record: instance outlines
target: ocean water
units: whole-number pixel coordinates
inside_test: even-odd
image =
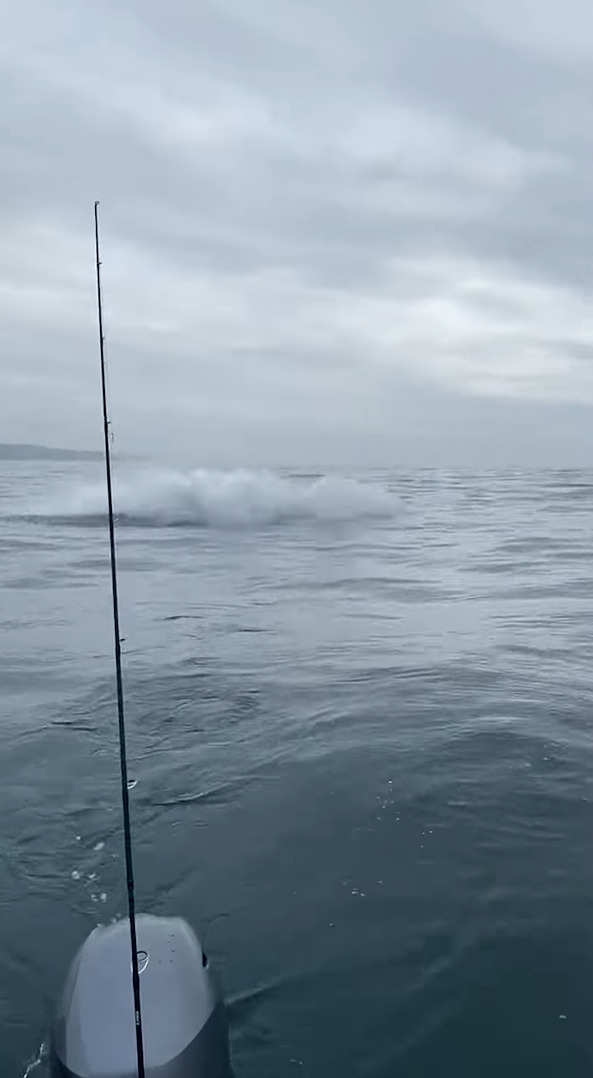
[[[118,538],[138,903],[142,910],[183,915],[199,930],[227,995],[237,1078],[398,1078],[590,1075],[593,1067],[593,567],[592,562],[593,472],[393,472],[346,477],[253,473],[165,472],[147,468],[118,476]],[[3,463],[0,470],[0,956],[0,1076],[20,1078],[43,1040],[54,999],[75,948],[93,926],[125,912],[103,480],[100,466]]]

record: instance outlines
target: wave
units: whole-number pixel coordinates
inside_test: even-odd
[[[229,472],[202,470],[188,472],[145,470],[116,479],[113,498],[119,523],[159,527],[168,526],[255,527],[301,520],[336,522],[372,518],[390,518],[397,512],[397,498],[385,488],[374,484],[336,476],[302,477],[283,476],[267,471],[238,470]],[[75,523],[104,523],[106,500],[104,482],[79,485],[45,499],[35,510],[34,516]]]

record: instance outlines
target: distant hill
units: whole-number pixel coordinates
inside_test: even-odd
[[[0,443],[0,460],[52,460],[56,461],[77,460],[102,460],[102,454],[98,451],[74,450],[30,444],[6,444]]]

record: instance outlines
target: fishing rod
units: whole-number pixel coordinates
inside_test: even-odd
[[[104,448],[107,494],[113,621],[120,766],[125,856],[132,965],[132,979],[136,1038],[138,1078],[145,1078],[144,1049],[142,1026],[138,951],[136,925],[135,898],[127,760],[124,698],[122,670],[117,570],[110,442],[110,426],[107,397],[105,350],[102,303],[98,201],[94,202],[96,280],[104,440]]]
[[[49,1078],[119,1078],[169,1076],[177,1078],[233,1078],[225,1007],[201,943],[188,923],[182,917],[135,913],[135,905],[119,613],[108,406],[102,307],[98,205],[95,201],[94,210],[97,296],[107,491],[122,802],[129,919],[129,929],[124,920],[94,928],[75,955],[53,1017],[49,1047]],[[143,978],[146,1041],[143,1036],[139,977]],[[130,995],[130,943],[133,1000]]]

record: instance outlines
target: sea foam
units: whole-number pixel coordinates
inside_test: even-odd
[[[332,475],[309,478],[282,475],[268,471],[237,470],[228,472],[204,470],[184,472],[168,470],[144,469],[118,477],[115,482],[114,501],[119,522],[149,526],[167,526],[256,527],[300,520],[321,521],[349,521],[367,518],[390,518],[397,512],[397,498],[383,486]],[[36,506],[36,515],[90,523],[103,519],[107,507],[104,481],[78,484],[46,498],[41,506]]]

